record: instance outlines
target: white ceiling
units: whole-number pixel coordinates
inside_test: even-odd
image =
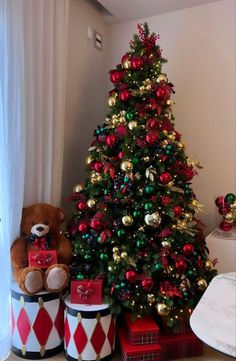
[[[107,10],[106,15],[106,21],[113,24],[117,23],[140,19],[151,16],[165,13],[177,10],[215,2],[220,0],[96,0]]]

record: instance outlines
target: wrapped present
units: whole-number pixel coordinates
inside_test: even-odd
[[[65,331],[64,342],[67,361],[76,360],[82,361],[87,360],[93,361],[102,360],[107,361],[112,360],[112,355],[115,345],[115,320],[110,311],[108,304],[94,305],[72,304],[68,295],[65,301],[66,308],[65,315]]]
[[[180,335],[169,335],[159,334],[159,343],[161,347],[161,361],[164,361],[174,359],[181,359],[186,357],[190,357],[201,356],[203,352],[203,344],[201,340],[199,340],[195,334],[191,332],[184,334]]]
[[[151,316],[147,316],[143,318],[139,319],[137,319],[134,321],[131,320],[131,315],[129,314],[125,314],[124,319],[125,317],[125,321],[127,328],[127,332],[128,338],[130,343],[134,345],[139,344],[143,345],[144,344],[151,344],[156,343],[158,342],[159,328],[158,326]]]
[[[102,286],[103,280],[101,279],[97,279],[91,280],[85,279],[87,280],[81,280],[79,281],[75,280],[71,282],[71,288],[70,301],[71,303],[82,304],[88,304],[93,305],[102,303]]]
[[[191,332],[189,321],[182,319],[179,318],[177,327],[169,327],[167,324],[167,320],[162,317],[159,317],[157,322],[160,326],[161,333],[172,335],[175,334],[181,335],[179,334],[185,334]]]
[[[59,298],[59,294],[51,293],[43,291],[31,296],[25,294],[18,286],[16,282],[12,282],[11,289],[11,313],[12,335],[12,351],[17,355],[23,358],[30,359],[37,359],[46,358],[55,355],[63,350],[64,324],[64,307]]]
[[[28,254],[28,258],[29,266],[34,266],[42,268],[48,268],[52,265],[58,263],[57,260],[57,252],[54,250],[44,250],[42,251],[30,251]]]
[[[126,334],[126,330],[123,328],[119,328],[118,331],[118,336],[120,345],[120,349],[122,358],[123,361],[160,361],[160,357],[161,349],[160,345],[157,343],[153,344],[139,345],[133,345],[130,343]]]

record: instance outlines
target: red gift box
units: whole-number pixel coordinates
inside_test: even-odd
[[[134,345],[152,344],[158,342],[159,328],[155,321],[153,320],[151,316],[147,316],[143,318],[139,319],[137,319],[134,321],[131,320],[131,315],[129,314],[125,314],[125,316],[124,316],[127,328],[129,342]]]
[[[102,285],[103,281],[102,279],[98,279],[92,280],[86,279],[84,280],[76,281],[72,281],[71,284],[71,292],[70,297],[71,303],[80,304],[101,304],[102,302]]]
[[[167,335],[159,334],[159,343],[161,346],[161,361],[164,361],[172,359],[181,359],[186,357],[190,357],[201,356],[203,352],[203,344],[201,340],[197,338],[195,334],[191,332],[181,335]]]
[[[129,341],[126,335],[126,332],[124,328],[118,328],[118,336],[120,345],[122,360],[125,361],[160,361],[160,355],[161,349],[159,344],[158,343],[154,344],[138,345],[132,345]]]
[[[54,264],[58,263],[57,260],[57,254],[56,250],[44,250],[42,251],[30,251],[28,254],[28,258],[29,266],[34,266],[42,268],[47,268]]]

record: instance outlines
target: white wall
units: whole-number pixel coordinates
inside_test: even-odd
[[[168,59],[168,63],[163,69],[167,72],[169,80],[174,83],[176,92],[173,98],[176,104],[174,108],[176,130],[182,134],[187,146],[186,150],[189,155],[194,155],[204,167],[193,182],[193,187],[198,199],[205,205],[205,211],[201,218],[207,226],[207,233],[217,225],[218,216],[214,201],[217,196],[236,191],[236,158],[235,139],[236,135],[235,116],[235,0],[224,0],[218,2],[143,19],[147,21],[151,30],[160,34],[160,43],[163,50],[163,56]],[[115,25],[110,27],[110,36],[108,62],[108,68],[112,68],[119,62],[121,57],[128,49],[128,44],[136,29],[137,21],[134,21]]]
[[[73,209],[69,203],[64,200],[71,195],[73,186],[78,183],[83,183],[86,177],[85,168],[85,159],[88,153],[87,151],[91,143],[94,129],[104,121],[106,112],[106,87],[107,71],[106,67],[108,27],[104,23],[102,14],[87,0],[70,0],[68,39],[68,57],[67,76],[66,99],[66,111],[65,132],[64,155],[63,181],[62,188],[62,205],[68,211]],[[94,41],[86,38],[87,25],[103,35],[103,50],[101,51],[94,47]]]

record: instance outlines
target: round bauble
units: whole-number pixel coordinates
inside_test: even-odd
[[[167,82],[167,78],[165,74],[159,74],[158,79],[157,77],[157,82],[161,82],[162,81]]]
[[[192,255],[194,251],[194,246],[191,244],[185,244],[183,247],[183,252],[187,255]]]
[[[233,226],[231,223],[228,223],[224,221],[223,220],[220,224],[220,227],[223,231],[227,232],[231,230]]]
[[[208,285],[205,279],[200,279],[197,283],[198,287],[200,291],[205,291],[205,289],[206,289]]]
[[[147,297],[148,302],[151,304],[153,304],[155,302],[155,298],[154,294],[148,294]]]
[[[96,172],[100,173],[102,171],[103,165],[100,161],[97,161],[92,164],[92,170],[93,168]]]
[[[142,283],[141,283],[144,290],[149,291],[150,291],[153,286],[153,281],[150,277],[150,279],[146,279],[142,280]]]
[[[155,264],[155,270],[158,271],[162,270],[163,267],[161,262],[159,262]]]
[[[121,71],[120,73],[118,70],[113,70],[111,71],[110,72],[110,78],[111,82],[115,84],[115,83],[119,83],[122,77]]]
[[[126,232],[125,231],[124,229],[119,229],[118,231],[117,229],[117,234],[119,238],[120,238],[124,237]]]
[[[100,255],[100,259],[103,261],[107,261],[108,259],[108,255],[105,253],[101,253]]]
[[[130,121],[133,120],[134,116],[134,114],[131,110],[130,112],[127,112],[125,116],[126,116],[126,119]]]
[[[152,145],[156,143],[158,139],[159,135],[158,131],[156,130],[152,130],[148,132],[145,138],[147,143]]]
[[[110,96],[109,95],[108,100],[107,102],[109,107],[111,107],[115,105],[116,103],[116,98],[114,96]]]
[[[146,224],[147,225],[151,227],[154,227],[155,228],[159,226],[161,222],[161,218],[158,212],[155,212],[151,214],[146,214],[144,219]]]
[[[163,247],[168,249],[171,248],[171,243],[167,241],[163,241],[161,242],[162,246]]]
[[[79,193],[83,190],[84,186],[81,184],[76,184],[73,188],[73,192],[75,193]]]
[[[175,266],[178,272],[182,273],[186,270],[187,266],[186,262],[184,260],[180,259],[181,260],[177,260],[175,263]]]
[[[119,98],[119,100],[124,101],[126,101],[130,98],[131,94],[129,91],[130,90],[124,89],[120,91],[118,96]]]
[[[131,69],[138,70],[142,67],[143,63],[143,59],[139,56],[138,55],[134,55],[133,57],[132,55],[131,62]]]
[[[113,134],[108,135],[106,136],[106,140],[105,140],[107,145],[110,147],[113,147],[115,145],[116,141],[116,136]]]
[[[168,306],[169,305],[167,305],[164,303],[158,303],[156,306],[157,313],[161,316],[167,316],[169,314],[170,310]]]
[[[126,279],[130,282],[135,282],[135,281],[137,277],[136,272],[132,270],[128,271],[127,271],[125,275]]]
[[[131,121],[128,123],[128,128],[131,130],[135,129],[137,126],[137,121],[133,121],[135,120]]]
[[[159,177],[161,183],[164,184],[168,184],[172,179],[172,178],[169,172],[163,172]]]
[[[180,217],[182,215],[183,211],[182,207],[178,206],[180,205],[175,205],[173,208],[173,210],[175,217]]]
[[[214,267],[212,262],[209,260],[208,259],[205,263],[205,267],[206,271],[210,272],[211,271],[212,271]]]
[[[235,194],[231,193],[228,193],[225,197],[225,201],[228,203],[232,204],[236,199],[236,198]]]
[[[121,62],[124,69],[129,69],[131,65],[130,56],[129,54],[125,54],[122,58]]]
[[[125,216],[123,216],[122,219],[122,223],[127,227],[132,225],[133,223],[133,218],[131,216],[127,215]]]
[[[79,231],[82,233],[86,233],[88,229],[88,226],[86,222],[82,221],[81,221],[78,227]]]
[[[81,211],[86,209],[86,202],[84,201],[79,201],[76,205],[76,209],[78,210],[82,210]]]
[[[85,158],[87,159],[85,160],[87,165],[88,165],[92,162],[92,158],[91,155],[89,155]]]
[[[126,161],[121,162],[121,170],[125,171],[126,172],[131,172],[133,168],[133,164],[129,161],[126,160]]]
[[[224,218],[225,220],[225,222],[232,224],[234,221],[235,216],[234,216],[233,212],[228,212],[230,213],[225,214]]]
[[[96,204],[96,200],[94,198],[90,198],[89,200],[88,198],[87,205],[89,208],[93,208],[95,205]]]
[[[101,228],[102,224],[100,220],[96,219],[92,219],[90,222],[90,227],[96,230],[99,230]]]
[[[122,252],[121,254],[121,258],[125,259],[125,258],[129,257],[128,256],[127,252]]]

